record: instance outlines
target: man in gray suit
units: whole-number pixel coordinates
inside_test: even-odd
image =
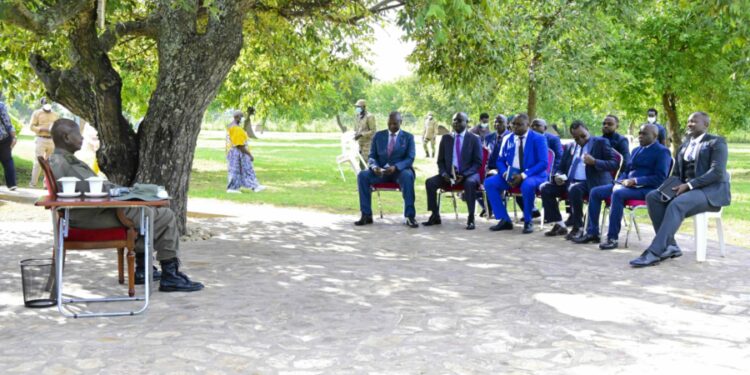
[[[646,196],[648,209],[656,234],[651,244],[640,257],[629,262],[634,268],[654,265],[665,259],[678,257],[683,255],[676,243],[674,236],[685,218],[707,211],[718,211],[721,207],[729,205],[731,200],[729,178],[726,168],[728,153],[727,143],[723,137],[706,133],[711,120],[707,113],[696,112],[690,115],[687,125],[688,140],[680,147],[672,175],[679,178],[683,183],[673,188],[676,195],[671,201],[663,202],[661,193],[657,190],[653,191]]]

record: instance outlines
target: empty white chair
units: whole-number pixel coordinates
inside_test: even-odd
[[[354,132],[349,131],[343,133],[340,140],[341,142],[341,154],[336,157],[337,165],[342,178],[345,182],[346,179],[341,164],[348,163],[356,176],[360,170],[360,166],[359,164],[361,157],[359,153],[359,146],[354,139]]]

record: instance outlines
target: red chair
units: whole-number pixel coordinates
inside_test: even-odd
[[[617,151],[613,149],[614,158],[618,165],[616,169],[610,172],[614,181],[616,181],[618,177],[622,167],[623,163],[623,156]],[[600,219],[600,229],[603,234],[604,232],[605,218],[607,217],[609,208],[611,203],[611,197],[604,199],[605,206],[602,213]],[[588,219],[587,211],[587,206],[586,207],[583,212],[584,216],[584,232],[587,227]],[[587,205],[588,205],[589,199],[588,193],[583,199],[585,205]]]
[[[128,249],[127,257],[128,269],[128,295],[132,298],[135,294],[134,276],[135,272],[134,258],[135,244],[137,234],[134,223],[125,216],[123,209],[116,209],[117,216],[122,225],[121,227],[98,229],[88,229],[69,227],[67,236],[64,242],[64,255],[69,250],[84,250],[117,249],[118,279],[119,284],[124,284],[124,269],[123,265],[124,249]],[[37,157],[45,176],[45,182],[50,198],[57,198],[57,188],[56,181],[48,162],[42,157]],[[55,226],[59,223],[60,218],[54,210],[52,213]],[[65,260],[63,255],[63,265]]]
[[[509,189],[506,193],[505,198],[506,202],[505,203],[507,208],[507,201],[508,197],[514,198],[522,195],[520,186]],[[553,150],[548,149],[548,162],[547,171],[548,177],[551,173],[552,169],[555,159],[555,155]],[[514,220],[518,222],[517,209],[517,204],[515,199],[513,199],[514,213]],[[541,216],[540,225],[540,229],[543,229],[544,221],[544,210],[543,205],[540,211]],[[539,190],[538,188],[535,196],[541,197]]]
[[[380,213],[380,218],[383,219],[383,211],[380,193],[381,191],[392,192],[400,192],[401,190],[400,185],[396,182],[386,182],[382,183],[377,183],[370,186],[372,192],[376,192],[377,194],[378,205]]]
[[[480,182],[478,190],[483,196],[483,207],[487,215],[487,220],[490,220],[490,216],[488,208],[488,204],[486,192],[484,188],[484,183],[486,176],[486,168],[489,157],[489,151],[486,147],[482,147],[482,159],[481,166],[479,170]],[[440,188],[438,191],[438,213],[440,209],[442,194],[450,194],[450,198],[452,199],[453,206],[456,219],[458,219],[457,201],[457,197],[456,193],[461,193],[465,190],[463,184],[456,184],[458,185],[453,185],[446,188]]]
[[[626,200],[625,203],[625,207],[629,212],[629,220],[625,219],[624,218],[627,229],[626,234],[625,246],[627,249],[628,245],[630,232],[635,229],[637,236],[639,241],[641,241],[641,237],[639,229],[636,220],[636,211],[640,209],[647,209],[647,202],[644,200]],[[672,156],[668,176],[672,175],[671,174],[675,164],[675,160]]]

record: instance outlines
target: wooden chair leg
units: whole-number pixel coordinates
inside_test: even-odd
[[[134,281],[135,273],[135,256],[133,248],[128,248],[127,256],[128,270],[128,295],[132,298],[135,294],[135,279]]]
[[[118,248],[117,251],[118,274],[118,280],[119,284],[124,284],[124,267],[123,263],[124,255],[124,248]]]

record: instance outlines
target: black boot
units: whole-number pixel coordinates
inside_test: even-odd
[[[136,265],[135,270],[134,281],[135,285],[143,285],[145,281],[145,267],[144,263],[143,254],[135,254],[135,261]],[[161,278],[161,272],[154,266],[152,266],[152,281],[159,281]]]
[[[187,292],[198,291],[204,288],[203,284],[199,282],[193,282],[183,273],[179,271],[179,258],[174,258],[161,261],[162,275],[159,288],[159,291],[168,292],[172,292],[176,291],[181,292]]]

